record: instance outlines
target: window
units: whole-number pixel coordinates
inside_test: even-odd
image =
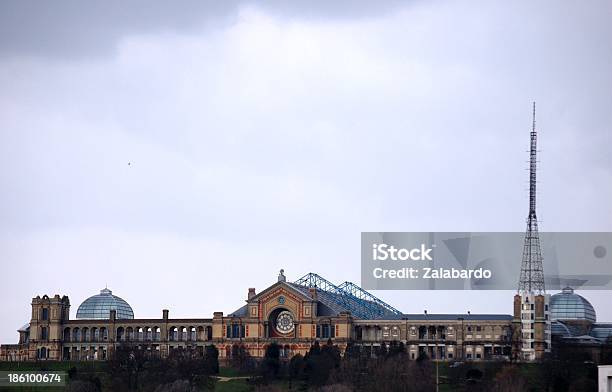
[[[238,338],[245,337],[245,328],[243,325],[237,324],[232,324],[227,326],[227,338]]]
[[[47,308],[43,308],[41,314],[41,319],[44,320],[48,320],[49,318],[48,310]]]
[[[169,340],[172,341],[177,341],[178,339],[178,328],[176,327],[171,327],[169,331],[168,330]]]
[[[482,326],[477,326],[476,329],[476,331],[480,332],[482,328],[480,327]]]
[[[448,353],[448,358],[451,359],[453,358],[453,353]]]
[[[468,326],[467,329],[468,332],[472,332],[472,327],[470,326]]]
[[[328,324],[322,324],[324,325],[319,325],[317,326],[316,335],[318,338],[326,339],[330,338],[334,338],[335,334],[335,329],[332,325]]]
[[[479,353],[477,353],[476,356],[477,359],[480,359],[481,358],[481,354]]]
[[[43,340],[47,340],[48,338],[48,331],[46,327],[41,327],[41,339]]]
[[[118,341],[122,341],[125,340],[125,329],[122,328],[124,327],[120,327],[118,328],[117,329],[117,339]]]
[[[472,359],[472,354],[470,353],[467,354],[467,359]]]
[[[395,337],[399,337],[399,328],[396,326],[395,325],[392,329],[392,336]]]

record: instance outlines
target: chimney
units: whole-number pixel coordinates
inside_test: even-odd
[[[257,295],[256,294],[255,288],[249,288],[248,291],[248,300],[250,300]]]
[[[162,310],[163,314],[163,318],[166,322],[168,320],[169,316],[169,311],[168,309],[164,309]]]
[[[110,318],[111,322],[114,322],[116,319],[116,311],[115,309],[111,309],[110,312]]]
[[[309,292],[312,299],[315,300],[317,299],[317,293],[316,288],[312,287],[310,289],[309,287]]]

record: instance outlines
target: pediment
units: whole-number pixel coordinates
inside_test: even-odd
[[[285,282],[277,282],[247,301],[248,303],[261,302],[266,302],[279,297],[280,295],[284,295],[289,297],[296,301],[300,302],[307,301],[312,301],[312,298],[311,298],[293,287],[289,284]]]

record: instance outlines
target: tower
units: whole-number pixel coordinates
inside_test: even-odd
[[[550,331],[549,302],[550,296],[545,293],[544,277],[536,211],[536,180],[537,158],[537,134],[535,124],[535,102],[533,102],[533,111],[532,128],[530,134],[530,144],[529,211],[527,219],[527,226],[524,241],[518,292],[514,299],[514,319],[515,331],[520,332],[518,338],[519,346],[515,349],[520,359],[530,361],[541,359],[545,353],[550,351],[551,337]]]
[[[61,360],[61,343],[63,335],[62,325],[64,321],[69,319],[70,302],[67,296],[60,297],[57,293],[53,298],[46,295],[42,297],[38,296],[32,299],[32,316],[30,321],[29,338],[29,359],[34,360]]]
[[[537,155],[537,134],[535,126],[535,101],[533,104],[533,112],[532,129],[530,135],[530,176],[529,180],[530,184],[529,189],[529,211],[527,219],[527,226],[523,249],[521,272],[519,284],[519,292],[524,292],[540,294],[545,294],[545,287],[539,236],[536,212],[536,177]]]

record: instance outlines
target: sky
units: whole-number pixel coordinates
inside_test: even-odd
[[[42,294],[70,296],[72,318],[80,302],[107,286],[131,304],[137,317],[160,317],[166,307],[172,317],[212,317],[212,311],[231,312],[244,304],[250,286],[260,291],[274,282],[281,267],[291,282],[312,271],[336,283],[360,280],[360,233],[364,231],[524,231],[528,206],[527,165],[532,101],[537,101],[537,125],[539,132],[538,213],[541,231],[612,231],[612,110],[612,24],[612,3],[605,1],[469,1],[194,2],[118,1],[0,1],[0,305],[0,343],[15,343],[18,327],[29,321],[31,298]],[[374,294],[407,313],[512,313],[512,291],[442,292],[378,291]],[[611,292],[580,292],[594,304],[600,321],[612,321]]]

